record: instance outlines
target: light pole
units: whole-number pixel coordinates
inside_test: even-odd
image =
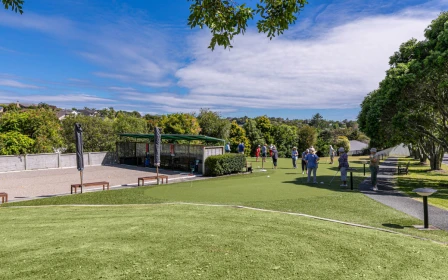
[[[415,189],[412,191],[423,197],[424,215],[424,229],[428,229],[429,228],[428,209],[428,196],[432,195],[433,193],[437,192],[437,190],[429,188],[417,188],[419,189]]]

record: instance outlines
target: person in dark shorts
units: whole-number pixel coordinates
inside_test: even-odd
[[[303,152],[302,155],[302,173],[303,175],[306,171],[307,173],[307,168],[306,157],[309,153],[309,149],[305,149],[307,150]]]
[[[271,148],[272,154],[273,165],[274,167],[272,168],[277,169],[278,153],[278,152],[275,146],[272,146],[272,150]]]
[[[265,143],[261,148],[261,152],[262,162],[266,162],[267,152],[267,146]]]

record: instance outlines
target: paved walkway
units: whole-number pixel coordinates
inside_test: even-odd
[[[370,190],[371,184],[370,177],[359,185],[359,190],[369,197],[379,202],[417,218],[423,220],[423,203],[409,197],[398,191],[394,187],[395,183],[394,175],[397,171],[398,158],[390,157],[383,162],[380,166],[380,169],[378,177],[378,185],[379,191],[375,192]],[[429,224],[448,231],[448,211],[429,205]]]
[[[70,186],[71,184],[80,182],[80,176],[77,168],[68,168],[64,169],[54,169],[11,172],[0,173],[0,192],[4,192],[8,193],[10,202],[27,200],[64,195],[70,194]],[[84,182],[89,182],[108,181],[112,189],[137,187],[137,178],[139,177],[156,175],[155,169],[123,165],[116,165],[114,166],[90,166],[85,168],[84,173]],[[201,177],[191,176],[187,173],[161,169],[160,174],[169,175],[169,182],[177,182],[187,180],[203,178]],[[97,188],[86,188],[85,192],[102,190],[102,186]],[[149,181],[144,184],[155,184],[155,181]]]
[[[448,165],[448,154],[444,154],[443,163]]]

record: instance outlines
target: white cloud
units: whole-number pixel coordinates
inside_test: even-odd
[[[178,96],[178,99],[200,101],[200,104],[217,104],[224,103],[229,106],[242,107],[279,109],[283,108],[298,109],[353,108],[358,107],[364,96],[369,92],[375,89],[383,78],[388,67],[388,59],[398,48],[400,44],[414,37],[422,39],[424,30],[433,18],[432,13],[428,16],[413,16],[408,14],[399,14],[387,16],[374,16],[356,20],[330,29],[316,37],[309,39],[292,39],[280,37],[270,41],[261,35],[250,32],[234,41],[234,48],[230,51],[218,49],[212,53],[204,47],[209,39],[208,35],[193,39],[192,50],[194,58],[192,63],[178,71],[179,85],[188,88],[191,92],[185,97]]]
[[[74,25],[72,21],[62,17],[50,17],[38,15],[31,12],[26,12],[26,15],[21,15],[9,12],[10,11],[0,11],[0,25],[16,28],[31,29],[50,34],[67,36],[73,33],[74,29]]]
[[[81,103],[88,105],[86,102],[113,102],[113,100],[96,96],[84,94],[80,93],[81,94],[72,94],[50,95],[29,95],[11,96],[11,93],[5,92],[0,92],[0,99],[5,102],[14,102],[18,99],[21,102],[39,103],[42,102],[57,105],[61,104],[62,102]]]
[[[39,89],[43,87],[40,87],[35,85],[25,84],[15,80],[7,79],[0,79],[0,86],[11,87],[15,88],[28,89]]]

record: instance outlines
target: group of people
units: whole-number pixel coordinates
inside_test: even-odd
[[[312,147],[302,153],[302,173],[303,175],[306,171],[308,176],[307,183],[310,183],[311,179],[311,172],[313,175],[313,184],[318,184],[316,176],[319,161],[319,157],[315,153],[315,149]],[[371,172],[371,178],[372,186],[371,190],[376,191],[378,190],[377,183],[377,177],[379,169],[379,156],[376,154],[378,149],[374,148],[370,148],[369,164],[369,168]],[[340,172],[342,182],[341,187],[347,187],[347,174],[349,167],[348,155],[343,147],[338,148],[339,155],[338,162],[339,163],[338,168]],[[297,150],[294,146],[292,153],[293,161],[293,168],[296,168]],[[333,164],[334,157],[335,153],[333,148],[334,147],[330,146],[330,164]]]
[[[307,173],[307,183],[311,183],[311,175],[313,175],[313,183],[317,185],[317,171],[319,162],[319,158],[316,154],[315,148],[313,146],[307,149],[302,153],[301,160],[302,174]],[[278,160],[278,152],[275,145],[271,144],[268,150],[267,144],[262,145],[264,146],[258,145],[255,152],[256,160],[257,161],[261,154],[262,162],[266,162],[266,159],[268,151],[273,163],[273,168],[276,169]],[[340,172],[342,182],[341,187],[347,187],[347,173],[350,166],[349,165],[348,156],[343,147],[338,148],[339,155],[338,162],[338,169]],[[379,158],[376,154],[378,149],[373,148],[369,151],[371,152],[369,159],[369,167],[371,174],[372,190],[377,191],[377,178],[379,167]],[[297,167],[297,162],[299,157],[299,153],[296,147],[293,147],[291,154],[293,167],[295,170]],[[330,164],[334,163],[335,149],[330,144],[329,158],[330,156]],[[244,143],[241,142],[238,146],[238,153],[244,154],[245,148]],[[225,147],[226,152],[230,152],[230,145],[228,142]]]

